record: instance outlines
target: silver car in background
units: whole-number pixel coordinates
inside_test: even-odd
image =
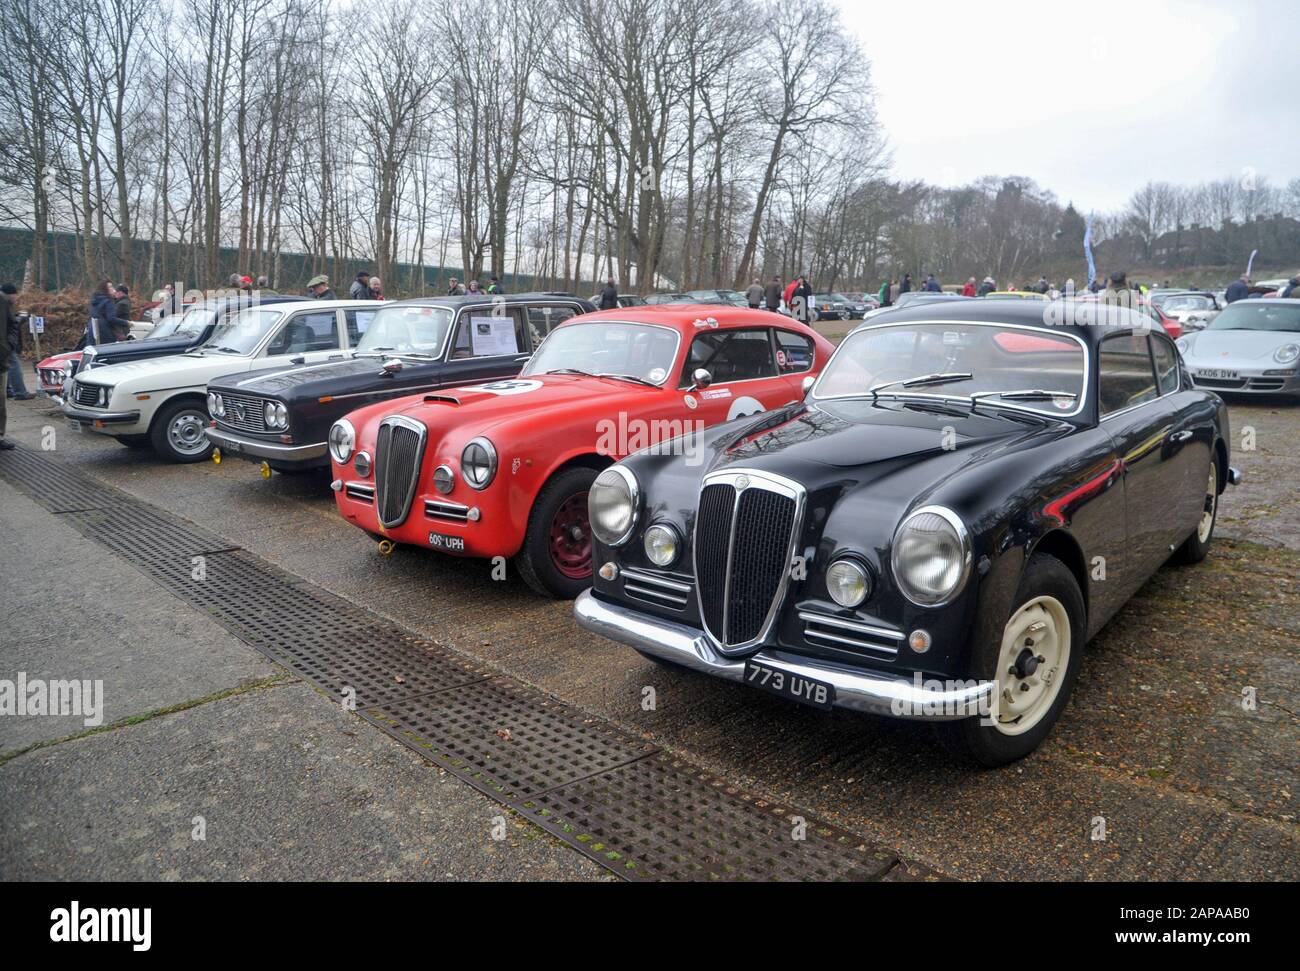
[[[1227,393],[1285,394],[1300,395],[1300,299],[1262,298],[1237,301],[1220,312],[1204,330],[1184,335],[1176,341],[1196,388]]]
[[[1179,322],[1185,333],[1204,329],[1219,314],[1223,306],[1212,292],[1206,291],[1189,291],[1187,292],[1164,293],[1150,297],[1151,302],[1157,305],[1163,313]]]

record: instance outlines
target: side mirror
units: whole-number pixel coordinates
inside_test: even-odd
[[[815,383],[815,376],[809,375],[802,379],[802,391],[805,398]]]
[[[694,388],[698,388],[702,389],[710,386],[712,382],[712,377],[711,372],[704,368],[698,368],[693,372],[692,377],[694,384]]]
[[[380,376],[391,376],[399,372],[403,369],[403,362],[399,359],[386,359],[381,366]]]

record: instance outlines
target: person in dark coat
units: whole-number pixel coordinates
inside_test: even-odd
[[[601,291],[599,299],[599,310],[617,309],[619,307],[618,296],[618,291],[614,280],[612,278],[607,280],[606,286]]]
[[[1248,298],[1250,290],[1249,278],[1246,274],[1242,274],[1240,278],[1232,282],[1226,289],[1225,298],[1226,302],[1230,304],[1238,300]]]
[[[86,331],[85,346],[92,346],[111,343],[125,339],[130,330],[130,321],[118,314],[118,302],[115,297],[115,289],[110,281],[105,280],[92,296],[90,311],[90,321]]]
[[[17,290],[13,284],[7,283],[0,287],[0,297],[4,305],[3,312],[7,314],[5,327],[8,352],[0,356],[0,367],[6,371],[8,376],[8,385],[4,390],[4,395],[19,400],[31,400],[36,396],[29,392],[25,384],[21,356],[23,344],[23,320],[13,310],[12,301],[16,300]]]
[[[349,298],[355,300],[374,300],[374,295],[369,285],[370,275],[367,271],[362,271],[357,274],[356,278],[349,291]]]
[[[900,288],[900,294],[907,293],[912,291],[912,281],[910,273],[905,273]]]
[[[7,360],[14,349],[11,345],[9,335],[12,323],[16,323],[13,307],[13,303],[16,298],[16,287],[9,282],[0,287],[0,360]],[[16,447],[5,438],[7,419],[6,394],[0,393],[0,450],[9,450]],[[0,368],[0,392],[7,391],[8,368]]]
[[[791,311],[796,318],[806,323],[811,321],[813,317],[813,290],[806,276],[800,275],[797,279],[797,284],[794,290]]]
[[[128,289],[124,284],[116,288],[116,313],[119,318],[130,321],[132,317],[132,309]]]
[[[764,290],[764,300],[766,304],[766,309],[775,313],[779,313],[782,299],[782,287],[779,275],[774,275],[771,281]]]
[[[1286,287],[1281,291],[1280,296],[1284,298],[1300,299],[1300,276],[1296,276],[1289,279]]]
[[[318,275],[310,280],[307,285],[308,294],[315,299],[322,300],[333,300],[337,299],[335,293],[329,285],[327,276],[323,275]]]

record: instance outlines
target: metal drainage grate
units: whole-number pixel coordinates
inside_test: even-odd
[[[0,454],[0,475],[89,537],[112,550],[188,604],[205,611],[243,641],[335,696],[353,687],[360,716],[481,791],[516,810],[620,876],[632,880],[856,880],[935,879],[935,875],[798,810],[755,797],[633,735],[511,679],[500,676],[425,639],[404,632],[363,609],[279,569],[209,533],[37,453],[22,448]],[[85,497],[97,497],[100,508],[85,505]]]
[[[578,711],[537,691],[496,678],[460,688],[366,711],[364,716],[406,744],[489,795],[506,800],[540,792],[614,768],[657,751],[657,747],[609,725],[583,717]]]
[[[896,857],[852,834],[810,818],[800,810],[759,799],[667,753],[662,752],[516,804],[516,808],[533,821],[629,879],[709,881],[875,880],[883,877],[897,862]]]

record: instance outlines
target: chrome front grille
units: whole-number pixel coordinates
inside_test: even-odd
[[[241,431],[263,433],[267,431],[264,412],[266,399],[254,396],[233,394],[218,390],[224,404],[224,414],[218,419],[218,423]]]
[[[87,406],[98,406],[99,398],[99,393],[102,386],[90,384],[84,384],[77,382],[74,387],[74,399],[77,404]]]
[[[375,489],[372,485],[354,482],[349,482],[344,484],[344,492],[346,496],[355,500],[372,504],[374,501]]]
[[[462,504],[440,500],[426,499],[424,503],[424,510],[427,518],[440,519],[464,523],[469,521],[470,508]]]
[[[387,529],[397,526],[406,521],[416,490],[427,431],[424,425],[402,416],[390,416],[381,422],[378,430],[375,452],[376,505],[380,521]]]
[[[689,601],[693,588],[688,578],[667,575],[634,569],[624,569],[621,574],[623,582],[623,591],[629,598],[679,611],[684,609]]]
[[[863,653],[891,660],[898,654],[898,645],[904,638],[903,633],[894,629],[809,611],[799,611],[799,618],[804,622],[804,636],[809,644],[854,653]]]
[[[797,482],[767,473],[733,470],[708,475],[701,493],[696,518],[693,546],[701,614],[706,629],[721,649],[740,651],[761,643],[772,627],[790,578],[791,566],[802,522],[805,492]]]

